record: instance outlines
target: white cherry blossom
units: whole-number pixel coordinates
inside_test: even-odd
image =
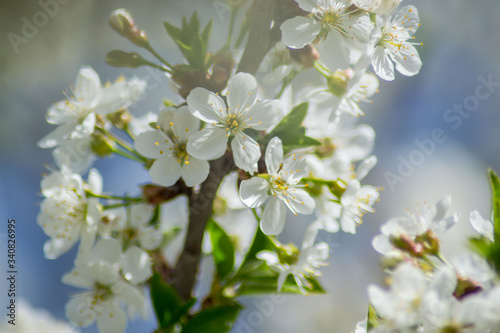
[[[451,204],[451,197],[447,196],[442,199],[433,207],[428,206],[427,204],[415,213],[409,211],[407,216],[394,218],[385,223],[381,228],[381,234],[374,237],[372,244],[375,250],[383,254],[387,253],[395,248],[391,242],[391,238],[407,236],[412,239],[429,231],[437,235],[441,234],[445,232],[455,225],[459,218],[458,214],[446,217],[447,211]]]
[[[264,233],[268,235],[278,235],[283,229],[286,218],[286,206],[295,214],[311,214],[315,206],[315,202],[306,191],[299,188],[303,186],[298,184],[303,177],[307,175],[305,158],[304,157],[293,154],[283,161],[283,152],[282,143],[279,138],[275,137],[268,144],[266,149],[265,162],[269,174],[266,179],[258,176],[242,181],[239,192],[240,197],[244,204],[251,208],[255,208],[264,204],[270,196],[271,198],[267,203],[261,217],[261,228]]]
[[[319,48],[322,62],[331,70],[344,69],[349,66],[350,47],[361,47],[362,44],[366,44],[373,26],[367,13],[360,14],[350,10],[348,1],[340,0],[296,0],[301,9],[312,13],[311,17],[298,16],[286,21],[281,25],[282,37],[282,42],[289,47],[299,49],[312,42],[319,36],[324,39],[321,43]]]
[[[420,25],[417,9],[413,6],[407,6],[402,8],[394,14],[392,18],[384,23],[377,25],[371,35],[368,49],[368,53],[371,57],[372,66],[375,72],[380,78],[390,81],[394,80],[394,63],[397,71],[406,76],[412,76],[419,73],[422,63],[418,53],[414,45],[422,45],[413,41],[415,37],[413,35]]]
[[[296,262],[292,264],[284,263],[280,263],[278,256],[275,252],[265,250],[258,253],[257,258],[265,261],[269,267],[279,273],[278,282],[278,292],[282,289],[287,277],[291,274],[294,278],[297,285],[303,294],[307,294],[306,288],[311,288],[311,285],[307,278],[308,277],[321,275],[319,268],[328,264],[327,260],[329,257],[329,245],[324,242],[313,245],[311,243],[309,246],[303,247]]]
[[[88,137],[94,132],[94,128],[96,124],[96,115],[104,115],[129,106],[140,98],[146,87],[146,82],[135,78],[128,81],[121,78],[114,83],[103,87],[97,74],[91,67],[82,67],[79,72],[74,86],[67,94],[67,100],[58,102],[49,108],[46,118],[48,122],[59,126],[37,143],[42,148],[52,148],[57,146],[67,139],[80,139]]]
[[[100,332],[113,333],[123,333],[127,325],[127,316],[122,306],[123,303],[132,312],[144,312],[145,304],[145,298],[141,292],[135,287],[131,285],[121,277],[116,267],[104,261],[99,261],[89,265],[77,267],[71,272],[63,276],[63,282],[74,287],[83,288],[88,290],[73,297],[66,305],[66,316],[76,325],[80,327],[87,327],[96,322]]]
[[[199,129],[200,124],[198,119],[192,116],[187,107],[182,107],[176,110],[165,110],[159,113],[157,124],[157,130],[146,131],[140,134],[135,141],[135,147],[140,154],[144,156],[155,160],[148,172],[155,183],[165,186],[170,186],[175,184],[181,176],[187,186],[194,186],[203,182],[209,174],[209,163],[204,159],[199,159],[194,157],[188,152],[186,147],[191,139],[196,139],[198,134],[200,134]]]
[[[358,167],[355,174],[355,178],[348,181],[345,191],[340,199],[342,210],[340,218],[340,226],[343,231],[354,234],[356,233],[356,227],[362,223],[362,216],[367,212],[374,212],[373,205],[379,198],[379,193],[376,187],[368,185],[361,185],[360,182],[374,166],[377,162],[376,156],[370,156],[362,162]]]
[[[260,101],[256,99],[258,87],[256,79],[252,75],[245,73],[238,73],[231,80],[227,89],[227,105],[221,97],[203,88],[194,88],[187,98],[189,109],[194,116],[214,126],[208,126],[192,136],[187,144],[187,151],[193,156],[200,159],[217,159],[225,153],[230,135],[234,135],[231,144],[235,165],[251,174],[257,171],[257,162],[262,154],[258,143],[244,132],[245,129],[250,128],[261,131],[268,129],[277,122],[281,106],[280,100],[264,100]]]
[[[86,188],[80,175],[72,173],[69,168],[64,167],[59,171],[55,172],[43,179],[41,185],[42,193],[46,198],[42,201],[37,221],[44,231],[51,239],[46,242],[44,246],[45,256],[50,259],[54,259],[71,249],[78,240],[81,239],[80,247],[88,248],[93,245],[95,238],[99,221],[101,216],[100,207],[96,198],[88,197],[86,193]],[[100,194],[102,190],[102,178],[97,170],[93,169],[89,172],[88,184],[87,187],[93,194]]]

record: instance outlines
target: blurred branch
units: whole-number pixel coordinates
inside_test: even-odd
[[[198,195],[189,197],[189,223],[183,250],[177,262],[172,283],[181,300],[186,301],[191,298],[192,290],[196,281],[196,275],[201,253],[201,248],[206,225],[212,214],[213,202],[219,186],[224,176],[236,169],[231,158],[226,155],[210,163],[210,172],[207,179],[202,185]],[[263,58],[280,37],[275,28],[271,29],[271,25],[274,15],[274,10],[277,0],[255,0],[255,7],[248,40],[240,63],[237,72],[244,72],[255,74]]]
[[[255,0],[254,5],[254,12],[252,18],[250,31],[247,43],[239,65],[236,72],[244,72],[252,74],[256,73],[265,55],[280,38],[279,35],[277,39],[275,33],[271,34],[271,24],[273,20],[275,7],[276,7],[276,0]]]

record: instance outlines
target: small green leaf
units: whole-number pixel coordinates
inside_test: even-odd
[[[237,296],[246,295],[278,293],[278,276],[275,272],[273,276],[252,276],[254,277],[247,276],[241,283],[237,291]],[[280,292],[281,293],[297,294],[302,295],[302,292],[292,275],[289,275],[286,280]],[[308,293],[319,294],[324,294],[325,291],[315,277],[307,277],[307,279],[310,284],[310,288],[304,288]]]
[[[164,283],[159,275],[155,272],[152,278],[150,290],[151,294],[152,302],[155,312],[158,321],[161,328],[167,328],[171,325],[175,315],[180,308],[180,302],[175,292],[171,287]]]
[[[268,236],[263,233],[259,227],[258,227],[255,234],[254,239],[250,248],[245,257],[242,267],[251,261],[256,260],[256,254],[263,250],[274,250],[274,243],[270,240]]]
[[[367,324],[367,332],[369,332],[374,328],[378,326],[379,317],[378,317],[376,312],[372,305],[370,303],[369,305],[368,312],[367,319],[368,317]]]
[[[487,259],[490,257],[492,245],[493,245],[490,240],[484,237],[475,237],[469,239],[469,243],[471,250],[472,250],[484,258]]]
[[[285,152],[295,149],[313,146],[318,146],[322,144],[318,141],[305,135],[305,128],[301,126],[302,123],[307,113],[308,107],[308,103],[305,102],[293,108],[291,112],[281,120],[281,122],[263,139],[263,144],[267,144],[275,135],[281,139]]]
[[[223,229],[218,225],[215,221],[211,220],[207,228],[209,232],[212,244],[213,254],[214,260],[216,265],[218,276],[222,280],[232,272],[234,267],[234,247],[230,239]]]
[[[304,119],[307,113],[308,107],[308,103],[304,102],[293,108],[288,115],[284,117],[281,121],[275,128],[268,136],[274,133],[271,137],[275,136],[279,136],[278,133],[282,134],[287,132],[294,128],[299,128]]]
[[[492,198],[493,212],[494,234],[494,240],[496,244],[500,244],[500,179],[494,171],[490,169],[489,174],[490,179],[492,188]]]
[[[236,304],[234,305],[225,305],[205,310],[193,316],[189,322],[182,328],[182,333],[225,333],[230,331],[234,323],[241,308],[242,307]]]

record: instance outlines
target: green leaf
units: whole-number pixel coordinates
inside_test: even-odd
[[[152,278],[150,289],[152,302],[160,328],[167,330],[172,329],[174,324],[180,321],[183,316],[187,314],[190,308],[195,304],[196,300],[194,297],[183,304],[181,304],[177,295],[173,289],[162,281],[161,277],[155,272]]]
[[[246,295],[278,293],[278,277],[275,272],[273,276],[260,276],[246,277],[241,283],[237,291],[237,296]],[[281,293],[299,294],[302,295],[302,291],[300,289],[292,275],[289,275],[286,280],[280,292]],[[311,284],[310,288],[304,288],[308,293],[319,294],[324,294],[325,291],[315,277],[307,277],[308,282]]]
[[[269,236],[265,235],[259,227],[258,227],[255,234],[254,239],[251,246],[246,255],[244,261],[242,265],[243,267],[247,263],[256,259],[256,254],[263,250],[274,250],[274,244],[269,238]]]
[[[284,134],[291,129],[300,127],[301,124],[305,118],[308,108],[308,103],[304,102],[293,108],[291,112],[286,116],[282,120],[268,136],[272,133],[275,133],[270,137],[276,136],[280,136],[277,134]]]
[[[496,244],[500,244],[500,179],[494,171],[490,169],[489,174],[490,179],[492,188],[492,198],[493,212],[494,234],[494,240]]]
[[[167,22],[164,22],[164,26],[168,34],[176,44],[186,60],[192,67],[201,72],[206,72],[209,64],[207,55],[208,45],[210,38],[212,26],[212,20],[208,23],[200,34],[200,28],[198,16],[196,12],[195,11],[188,22],[185,16],[182,20],[181,28],[176,27]]]
[[[152,302],[155,312],[158,321],[161,328],[167,328],[171,325],[175,315],[180,308],[180,302],[178,297],[173,289],[162,281],[161,277],[155,272],[152,278],[150,289]]]
[[[475,237],[469,239],[469,243],[471,250],[472,250],[484,258],[487,259],[490,257],[492,246],[493,245],[490,240],[484,237]]]
[[[307,113],[308,107],[308,103],[305,102],[293,108],[291,112],[281,120],[281,121],[264,139],[263,144],[267,144],[275,135],[281,139],[285,152],[287,152],[294,149],[320,145],[322,144],[318,141],[305,135],[305,128],[301,126],[302,123]]]
[[[207,228],[209,232],[212,244],[213,254],[214,260],[216,265],[218,276],[222,280],[232,272],[234,267],[234,247],[229,237],[225,232],[215,221],[211,220]]]
[[[224,305],[218,307],[207,309],[193,316],[189,322],[183,327],[182,333],[225,333],[230,331],[234,323],[241,308],[239,305]]]
[[[367,332],[369,332],[374,328],[378,326],[379,317],[378,317],[376,312],[372,305],[370,303],[369,305],[368,312],[367,319],[368,317],[367,324]]]

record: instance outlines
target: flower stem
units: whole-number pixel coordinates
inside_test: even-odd
[[[108,205],[101,206],[103,207],[103,210],[107,210],[117,208],[131,206],[129,205],[138,204],[142,202],[125,202],[123,203]]]
[[[139,158],[139,157],[133,155],[121,150],[117,149],[112,149],[112,151],[116,154],[121,156],[132,160],[141,163],[145,163],[147,160],[143,158]]]
[[[95,194],[95,193],[88,191],[86,191],[87,196],[90,197],[101,198],[99,199],[117,200],[128,201],[139,202],[143,201],[143,198],[141,197],[126,197],[107,195]]]
[[[173,67],[170,63],[161,56],[148,42],[147,46],[143,47],[146,49],[153,55],[170,69],[174,68]]]

